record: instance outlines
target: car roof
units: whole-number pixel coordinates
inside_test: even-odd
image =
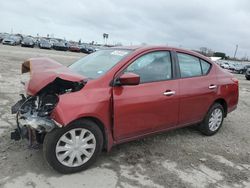
[[[146,45],[142,45],[140,46],[126,46],[112,47],[112,49],[128,50],[141,51],[154,50],[161,49],[165,50],[174,51],[185,53],[196,56],[200,58],[204,59],[210,62],[212,61],[207,57],[197,52],[191,50],[180,48],[173,47],[167,46],[160,46]]]

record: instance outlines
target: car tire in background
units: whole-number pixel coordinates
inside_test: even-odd
[[[218,132],[221,127],[223,123],[224,117],[224,109],[221,104],[215,102],[209,110],[203,121],[199,126],[199,130],[204,134],[208,136],[211,136]]]
[[[43,146],[44,157],[52,168],[61,173],[66,174],[78,172],[84,170],[94,163],[102,150],[103,146],[103,136],[102,132],[96,123],[87,119],[83,119],[71,123],[65,127],[61,128],[57,128],[50,132],[46,134]]]

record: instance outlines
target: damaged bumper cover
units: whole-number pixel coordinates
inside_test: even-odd
[[[22,138],[27,138],[32,141],[35,137],[38,141],[38,137],[42,137],[48,132],[58,127],[63,127],[55,119],[51,117],[53,111],[59,101],[59,96],[68,93],[80,91],[84,87],[87,82],[87,79],[81,75],[75,73],[67,67],[62,65],[54,60],[47,58],[31,58],[23,63],[21,73],[30,73],[30,78],[28,82],[24,84],[27,96],[21,95],[21,99],[11,108],[12,114],[16,114],[17,129],[11,133],[11,138],[15,140],[19,140]]]
[[[16,116],[17,128],[12,132],[11,133],[11,139],[16,140],[16,141],[21,139],[22,138],[27,138],[28,140],[32,140],[31,138],[34,137],[33,140],[37,139],[37,135],[42,134],[49,132],[55,128],[57,127],[61,127],[63,125],[61,125],[57,122],[49,117],[48,112],[48,107],[46,108],[43,105],[43,110],[39,109],[36,105],[37,100],[36,97],[29,97],[27,98],[23,95],[21,95],[22,99],[18,101],[15,105],[12,106],[11,110],[12,114],[16,114]],[[53,104],[49,104],[50,106]]]

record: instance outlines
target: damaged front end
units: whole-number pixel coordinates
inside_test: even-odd
[[[56,127],[62,127],[56,121],[50,118],[50,114],[56,105],[58,101],[58,96],[50,94],[43,96],[30,96],[26,97],[22,94],[22,99],[15,104],[11,109],[13,114],[16,114],[16,118],[17,128],[14,132],[11,133],[11,139],[18,140],[22,138],[28,138],[30,147],[35,147],[38,143],[42,143],[44,137],[46,133],[51,131]]]
[[[63,67],[56,64],[59,67],[54,66],[52,61],[41,61],[41,59],[37,59],[46,67],[44,68],[35,60],[24,63],[22,67],[22,73],[24,68],[28,70],[24,72],[31,72],[31,76],[30,81],[26,84],[26,88],[27,96],[22,94],[20,99],[11,109],[12,114],[16,114],[16,119],[17,127],[11,134],[11,139],[16,140],[16,141],[25,138],[27,138],[29,142],[29,146],[32,148],[36,148],[39,144],[43,143],[44,137],[47,133],[51,131],[55,128],[59,128],[63,126],[51,117],[51,115],[59,100],[59,95],[67,93],[74,92],[78,91],[82,89],[86,83],[86,81],[78,76],[76,77],[72,75],[68,76],[69,80],[67,80],[67,76],[63,75],[63,69],[68,67]],[[31,66],[34,67],[36,75],[30,69]],[[74,77],[74,82],[69,79]],[[39,80],[34,80],[34,78],[39,78]],[[66,73],[69,75],[68,69]],[[35,76],[39,73],[39,77]],[[61,70],[60,74],[57,73]],[[40,85],[37,83],[43,83]],[[36,67],[40,66],[39,69]]]

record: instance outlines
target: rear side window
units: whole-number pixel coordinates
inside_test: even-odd
[[[200,59],[203,74],[204,75],[208,74],[209,70],[210,70],[211,64],[201,59],[201,61]]]
[[[177,53],[179,64],[180,68],[181,78],[186,78],[190,77],[201,76],[202,74],[201,64],[199,58],[195,57],[191,55],[181,53]]]

